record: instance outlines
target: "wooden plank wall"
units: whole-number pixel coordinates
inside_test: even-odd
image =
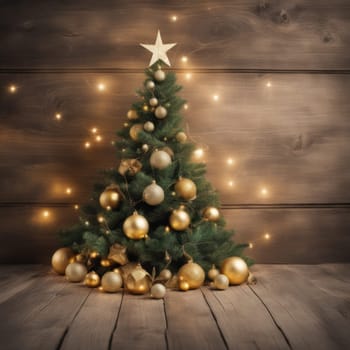
[[[126,112],[136,97],[135,91],[143,81],[143,69],[147,66],[150,56],[138,43],[153,43],[157,29],[161,29],[163,41],[179,43],[168,53],[188,103],[184,116],[192,139],[205,149],[208,177],[220,192],[225,216],[230,226],[236,229],[236,240],[254,243],[249,254],[261,263],[308,263],[349,261],[350,155],[350,104],[348,93],[350,89],[350,2],[343,0],[210,1],[100,1],[50,2],[39,0],[30,6],[25,1],[0,1],[1,22],[0,43],[0,263],[46,262],[58,244],[55,234],[58,228],[75,222],[78,215],[72,204],[86,202],[99,170],[117,165],[111,143],[117,130],[124,124]],[[83,143],[91,139],[90,129],[94,126],[99,128],[104,141],[86,150]],[[101,81],[107,86],[103,94],[95,88]],[[13,83],[18,88],[14,94],[7,90]],[[225,162],[230,156],[236,161],[230,166]],[[41,216],[44,210],[51,212],[48,218]],[[189,58],[187,64],[181,61],[183,54]],[[55,113],[61,113],[62,120],[55,120]],[[73,189],[70,195],[65,194],[66,187]],[[220,97],[218,101],[213,100],[214,93]],[[267,188],[267,194],[260,193],[262,188]]]

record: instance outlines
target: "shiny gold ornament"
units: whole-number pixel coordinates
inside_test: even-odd
[[[211,269],[208,272],[208,278],[213,281],[214,281],[215,278],[219,273],[220,275],[220,271],[214,266],[216,265],[212,265]]]
[[[163,281],[167,281],[171,279],[172,277],[172,272],[168,269],[165,269],[161,270],[158,276],[159,279]]]
[[[132,140],[137,141],[138,141],[138,136],[139,132],[143,130],[143,125],[141,124],[135,124],[130,128],[129,133],[129,134]]]
[[[122,159],[119,167],[118,170],[119,173],[124,176],[127,173],[132,176],[133,176],[137,173],[142,169],[142,163],[136,159]]]
[[[92,272],[87,273],[84,280],[84,284],[89,287],[92,288],[98,287],[100,284],[100,276],[94,271],[90,271]]]
[[[176,140],[181,143],[185,143],[187,140],[187,135],[183,132],[178,132],[176,135]]]
[[[181,206],[177,209],[173,210],[170,216],[169,221],[171,227],[176,231],[182,231],[187,229],[191,222],[190,217],[186,210],[185,210],[183,206]]]
[[[135,212],[135,213],[127,218],[124,222],[123,227],[123,231],[126,236],[131,239],[135,240],[139,240],[146,237],[148,233],[149,229],[149,225],[147,220],[146,220],[144,216],[140,215]]]
[[[181,287],[181,283],[183,282],[187,282],[189,287],[189,289],[196,289],[203,285],[203,283],[205,279],[205,273],[202,267],[196,263],[190,261],[184,265],[179,269],[178,274],[179,287],[182,291]]]
[[[154,97],[152,97],[149,101],[150,106],[153,106],[154,107],[158,105],[158,99]]]
[[[116,292],[120,290],[123,284],[123,282],[122,278],[120,274],[113,271],[110,271],[105,273],[102,277],[101,281],[101,285],[104,292],[112,293]]]
[[[76,262],[68,264],[65,270],[66,279],[71,282],[79,282],[83,281],[87,273],[87,269],[86,266],[80,263]]]
[[[167,115],[167,110],[166,108],[162,106],[158,106],[155,110],[154,115],[155,113],[156,118],[160,119],[164,119]]]
[[[158,69],[158,70],[154,72],[154,77],[157,82],[160,82],[165,80],[165,76],[166,78],[165,72],[160,69]]]
[[[155,88],[155,84],[152,80],[148,80],[146,83],[146,88],[150,90],[153,90]]]
[[[99,253],[95,251],[94,251],[89,254],[90,258],[94,259],[98,257],[99,255]]]
[[[144,123],[143,127],[145,131],[149,132],[153,132],[155,128],[155,126],[153,122],[149,121],[148,121]]]
[[[174,153],[172,149],[169,147],[164,147],[160,149],[160,150],[164,151],[169,154],[169,155],[172,159],[174,157]]]
[[[61,248],[55,251],[55,252],[52,257],[51,262],[53,268],[56,273],[59,274],[63,275],[65,274],[65,270],[67,266],[70,262],[70,259],[75,257],[73,250],[71,248],[65,247],[66,248]]]
[[[195,184],[192,180],[185,178],[180,177],[178,181],[176,182],[175,187],[175,189],[176,195],[185,200],[192,200],[196,198],[197,189]]]
[[[207,207],[203,212],[203,218],[206,220],[214,222],[220,219],[220,213],[218,209],[214,207]]]
[[[87,261],[87,257],[85,255],[81,254],[77,254],[75,257],[75,261],[80,263],[84,263],[83,264]]]
[[[150,158],[150,163],[153,168],[162,169],[163,169],[170,165],[172,161],[171,158],[167,152],[160,150],[154,150]]]
[[[149,148],[150,147],[146,144],[143,144],[142,147],[142,151],[146,153],[147,151],[148,153]]]
[[[166,288],[163,284],[159,283],[157,283],[153,285],[151,289],[151,297],[155,299],[160,299],[164,298],[164,297],[166,293]]]
[[[101,194],[99,198],[99,202],[102,208],[106,209],[110,208],[114,209],[117,208],[121,200],[121,196],[117,189],[118,188],[107,187]]]
[[[186,281],[179,281],[178,284],[179,289],[182,291],[188,291],[190,288],[189,283]]]
[[[146,187],[143,192],[143,200],[148,204],[154,206],[159,205],[164,199],[164,192],[162,188],[153,181],[152,184]]]
[[[112,265],[112,261],[108,259],[101,259],[100,264],[102,267],[108,267]]]
[[[132,109],[127,112],[127,117],[129,120],[133,120],[138,119],[138,115],[136,111],[137,110]]]
[[[238,285],[246,281],[248,277],[249,273],[249,271],[248,267],[246,263],[242,258],[234,256],[235,257],[230,257],[224,260],[221,266],[221,273],[227,276],[231,285]]]
[[[143,269],[139,263],[128,275],[126,278],[126,286],[127,290],[133,294],[143,294],[148,293],[151,287],[151,277],[148,272]]]
[[[115,243],[110,248],[108,256],[108,259],[113,261],[121,265],[125,265],[129,262],[126,251],[127,251],[127,248],[121,244]]]
[[[214,286],[216,289],[223,290],[227,289],[229,286],[229,280],[227,276],[223,274],[219,274],[215,277],[214,282]]]

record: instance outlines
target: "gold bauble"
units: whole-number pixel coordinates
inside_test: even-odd
[[[177,195],[183,199],[188,200],[192,200],[196,198],[197,189],[195,184],[192,180],[185,178],[180,177],[178,181],[176,182],[175,187],[175,191]]]
[[[120,273],[114,272],[115,271],[110,271],[105,273],[102,277],[101,281],[101,285],[104,292],[114,293],[120,290],[123,284],[123,281],[121,276]]]
[[[138,141],[138,136],[139,132],[143,130],[143,125],[141,124],[135,124],[130,128],[129,133],[129,134],[132,140],[137,141]]]
[[[181,283],[183,282],[187,282],[189,287],[189,289],[196,289],[203,285],[203,283],[205,279],[205,273],[202,267],[196,263],[190,261],[181,267],[178,272],[178,277],[179,287],[181,290]]]
[[[166,293],[166,288],[163,284],[159,283],[157,283],[153,285],[151,289],[151,297],[155,299],[160,299],[164,298],[164,297]]]
[[[126,286],[127,290],[133,294],[143,294],[148,293],[151,287],[151,277],[147,271],[146,271],[138,264],[134,269],[130,271],[130,272],[126,278]]]
[[[164,147],[160,149],[160,150],[164,151],[169,154],[169,155],[172,159],[174,157],[174,153],[172,149],[169,147]]]
[[[155,88],[155,84],[152,80],[148,80],[146,83],[146,88],[150,90],[153,90]]]
[[[229,286],[229,280],[227,276],[223,274],[219,274],[215,277],[214,282],[214,286],[216,289],[223,290],[227,289]]]
[[[154,107],[158,105],[158,99],[154,97],[152,97],[149,101],[150,106],[153,106]]]
[[[146,203],[150,205],[155,206],[163,202],[164,198],[164,190],[159,185],[158,186],[154,180],[152,184],[146,187],[143,192],[143,199]]]
[[[143,144],[141,148],[143,152],[146,152],[144,153],[148,152],[149,148],[150,147],[146,144]]]
[[[90,271],[92,272],[87,273],[84,280],[84,284],[89,287],[92,288],[98,287],[100,284],[100,276],[94,271]]]
[[[214,281],[215,278],[219,273],[220,275],[220,271],[214,266],[216,265],[212,265],[211,269],[208,272],[208,278],[213,281]]]
[[[138,115],[136,111],[137,110],[132,109],[127,112],[127,117],[129,120],[133,120],[138,119]]]
[[[235,257],[230,257],[226,259],[222,262],[221,269],[221,273],[227,276],[231,285],[238,285],[246,281],[248,277],[249,273],[249,271],[248,267],[246,263],[242,258],[233,256]]]
[[[179,206],[181,207],[178,209],[173,210],[169,219],[169,221],[171,228],[177,231],[182,231],[186,229],[187,229],[191,222],[189,214],[185,211],[183,206]]]
[[[181,143],[185,143],[187,140],[187,135],[183,132],[178,132],[176,135],[176,140]]]
[[[65,274],[65,270],[67,266],[70,262],[70,259],[75,257],[73,250],[71,248],[65,247],[66,248],[61,248],[55,251],[55,252],[52,257],[51,262],[53,268],[56,273],[63,275]]]
[[[148,121],[144,123],[143,127],[145,131],[150,132],[154,131],[155,127],[154,123],[150,121]]]
[[[115,189],[109,188],[111,189],[106,188],[101,194],[99,198],[99,200],[101,207],[105,209],[112,208],[112,209],[117,208],[118,204],[119,205],[121,198],[121,197],[118,191]]]
[[[146,220],[144,216],[140,215],[135,212],[135,213],[127,218],[124,222],[123,227],[123,231],[125,235],[129,238],[134,240],[138,240],[146,237],[148,233],[149,229],[149,225],[147,220]]]
[[[86,266],[80,263],[76,262],[68,264],[65,270],[66,279],[71,282],[79,282],[83,281],[87,273],[87,269]]]
[[[154,150],[150,158],[150,163],[153,168],[162,169],[163,169],[170,165],[172,161],[170,155],[166,152],[162,150]]]
[[[101,259],[100,264],[100,265],[104,267],[108,267],[112,265],[113,261],[112,261],[109,259]]]
[[[168,269],[165,269],[161,270],[158,276],[158,277],[160,280],[167,281],[171,279],[172,277],[172,272]]]
[[[154,115],[155,113],[156,118],[160,119],[164,119],[167,115],[167,110],[166,108],[162,106],[158,106],[155,110]]]
[[[163,71],[160,69],[158,69],[158,70],[154,72],[154,77],[156,81],[160,82],[164,80],[166,76],[164,71]]]
[[[214,222],[220,219],[220,214],[219,210],[215,207],[207,207],[203,212],[203,216],[206,220]]]
[[[178,288],[182,291],[188,291],[190,288],[189,283],[186,281],[179,281]]]

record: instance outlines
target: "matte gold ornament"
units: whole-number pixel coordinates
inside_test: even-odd
[[[205,273],[202,267],[196,263],[190,261],[184,265],[180,268],[178,272],[178,276],[179,288],[183,291],[181,282],[187,282],[188,284],[189,289],[196,289],[203,285],[203,283],[205,279]]]
[[[152,184],[146,187],[143,192],[143,200],[148,204],[154,206],[158,205],[163,202],[164,198],[164,190],[159,185],[158,186],[154,180]]]
[[[126,286],[127,290],[133,294],[144,294],[149,292],[151,287],[151,277],[148,272],[143,269],[139,263],[128,275],[126,278]]]
[[[171,279],[172,277],[172,272],[168,269],[165,269],[161,270],[158,276],[159,279],[163,281],[167,281]]]
[[[150,106],[153,106],[154,107],[158,105],[158,99],[154,97],[152,97],[149,101]]]
[[[169,219],[169,223],[172,229],[176,231],[181,231],[185,230],[189,227],[190,223],[191,222],[190,217],[186,210],[185,211],[184,206],[181,206],[177,209],[173,210],[171,214]]]
[[[131,109],[127,112],[127,117],[129,120],[133,120],[138,119],[138,115],[136,111],[137,110]]]
[[[150,147],[146,144],[143,144],[142,147],[142,151],[146,153],[147,151],[148,153],[149,148]]]
[[[87,269],[86,266],[80,263],[76,262],[68,264],[65,270],[66,279],[71,282],[82,282],[84,279],[87,273]]]
[[[143,125],[141,124],[135,124],[130,128],[129,133],[129,134],[132,140],[137,141],[138,141],[138,136],[139,132],[143,130]]]
[[[158,70],[154,72],[154,77],[157,82],[160,82],[165,80],[166,75],[164,71],[160,69],[158,69]]]
[[[120,290],[123,284],[122,276],[118,273],[113,271],[110,271],[105,273],[102,277],[101,281],[101,285],[104,292],[112,293],[116,292]]]
[[[214,222],[220,219],[220,213],[218,209],[214,207],[207,207],[203,212],[203,218],[206,220]]]
[[[216,267],[215,265],[212,265],[211,269],[208,272],[208,278],[213,281],[214,281],[215,277],[220,274],[220,272]]]
[[[234,256],[235,257],[230,257],[224,260],[221,266],[221,273],[227,276],[231,285],[237,285],[241,284],[247,280],[249,274],[249,270],[247,265],[246,263],[242,258]]]
[[[150,163],[153,168],[162,169],[163,169],[170,165],[172,161],[171,158],[167,152],[160,150],[154,150],[150,158]]]
[[[154,81],[150,80],[149,79],[146,83],[146,88],[150,90],[153,90],[155,88],[155,84]]]
[[[99,202],[102,208],[106,209],[110,208],[115,209],[113,208],[117,208],[121,200],[121,196],[117,189],[118,188],[109,188],[107,187],[101,194],[99,198]]]
[[[176,135],[176,140],[181,143],[185,143],[187,140],[187,135],[183,132],[178,132]]]
[[[154,115],[155,113],[156,118],[160,119],[164,119],[167,115],[167,110],[166,108],[162,106],[158,106],[155,110]]]
[[[148,233],[149,229],[149,225],[147,220],[146,220],[144,216],[140,215],[135,212],[135,213],[127,218],[124,222],[123,227],[123,231],[126,236],[131,239],[135,240],[139,240],[146,237]]]
[[[153,122],[149,121],[148,121],[144,123],[143,127],[145,131],[149,132],[153,132],[155,128],[155,126]]]
[[[223,274],[219,274],[215,277],[214,282],[214,286],[216,289],[223,290],[227,289],[229,286],[229,280],[227,276]]]
[[[174,157],[174,153],[172,149],[169,147],[164,147],[160,149],[160,150],[164,151],[169,154],[169,155],[172,159]]]
[[[75,257],[75,255],[72,249],[68,247],[63,247],[65,248],[60,248],[56,250],[52,257],[51,262],[52,266],[54,270],[57,274],[63,275],[65,274],[65,270],[67,266],[70,262],[70,259]]]
[[[164,297],[166,293],[166,288],[163,284],[159,283],[157,283],[153,285],[151,289],[151,297],[155,299],[160,299],[164,298]]]
[[[179,177],[181,178],[176,182],[175,187],[175,189],[176,195],[185,200],[192,200],[196,198],[197,190],[195,183],[191,180],[186,178]]]
[[[142,163],[136,159],[122,159],[119,167],[118,170],[119,173],[124,176],[127,173],[132,176],[133,176],[137,173],[142,169]]]
[[[98,287],[100,284],[100,276],[94,271],[90,271],[92,272],[87,273],[84,280],[84,284],[89,287],[92,288]]]
[[[121,244],[115,243],[110,248],[108,256],[108,259],[113,261],[121,265],[126,265],[129,261],[127,255],[127,248]]]

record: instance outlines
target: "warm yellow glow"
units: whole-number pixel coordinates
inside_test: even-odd
[[[266,187],[262,187],[264,188],[261,188],[260,192],[262,196],[267,196],[268,194],[268,189]]]
[[[74,205],[74,209],[77,210],[79,209],[79,205],[75,204],[77,205]]]
[[[102,137],[99,135],[98,134],[95,138],[95,139],[97,142],[101,142],[102,141]]]
[[[148,109],[149,109],[147,105],[144,105],[143,108],[144,111],[148,111]]]
[[[267,240],[269,240],[271,236],[270,235],[269,233],[265,233],[264,235],[264,239]]]
[[[228,180],[228,185],[229,187],[233,187],[235,185],[234,181],[230,180],[229,182]]]
[[[65,193],[66,191],[66,194],[70,195],[72,193],[72,189],[68,187],[68,189],[67,187]]]
[[[98,221],[99,223],[103,223],[104,221],[104,217],[102,216],[98,216]]]
[[[181,60],[183,63],[187,63],[188,61],[188,57],[186,56],[182,56]]]
[[[214,96],[213,94],[213,99],[214,101],[218,101],[219,99],[219,95],[215,94]]]
[[[127,150],[124,148],[123,147],[122,152],[125,152]]]
[[[85,221],[85,226],[89,226],[90,222],[89,224],[89,221]]]
[[[112,208],[109,206],[106,207],[107,211],[110,211]]]
[[[92,133],[95,134],[97,133],[98,129],[95,127],[94,126],[91,130]]]
[[[251,250],[254,246],[253,243],[249,243],[249,247]]]
[[[191,79],[192,75],[191,73],[186,73],[185,76],[186,79],[189,80]]]
[[[186,110],[189,108],[188,104],[185,104],[184,107],[185,111]]]
[[[11,93],[15,93],[17,91],[17,87],[14,85],[10,85],[9,88],[9,92]]]
[[[62,116],[60,113],[56,113],[55,117],[56,119],[57,120],[61,120]]]
[[[42,215],[44,218],[48,218],[50,216],[50,212],[48,210],[44,210],[42,213]]]
[[[170,227],[168,226],[165,227],[165,232],[168,232],[166,233],[170,232]]]
[[[227,164],[229,165],[233,165],[235,162],[236,161],[232,158],[228,158],[227,160]]]
[[[101,92],[105,91],[106,87],[104,83],[98,83],[97,88],[100,92]]]
[[[193,154],[195,158],[200,159],[198,158],[202,158],[204,154],[204,150],[201,148],[197,148],[199,149],[194,150]]]
[[[92,258],[96,258],[99,254],[98,252],[94,251],[90,253],[90,257]]]
[[[272,85],[272,84],[269,80],[266,84],[266,87],[271,87]]]
[[[174,22],[176,22],[178,18],[177,17],[176,15],[172,15],[171,17],[171,21]]]
[[[91,146],[90,142],[85,142],[84,147],[87,149],[91,147]]]

